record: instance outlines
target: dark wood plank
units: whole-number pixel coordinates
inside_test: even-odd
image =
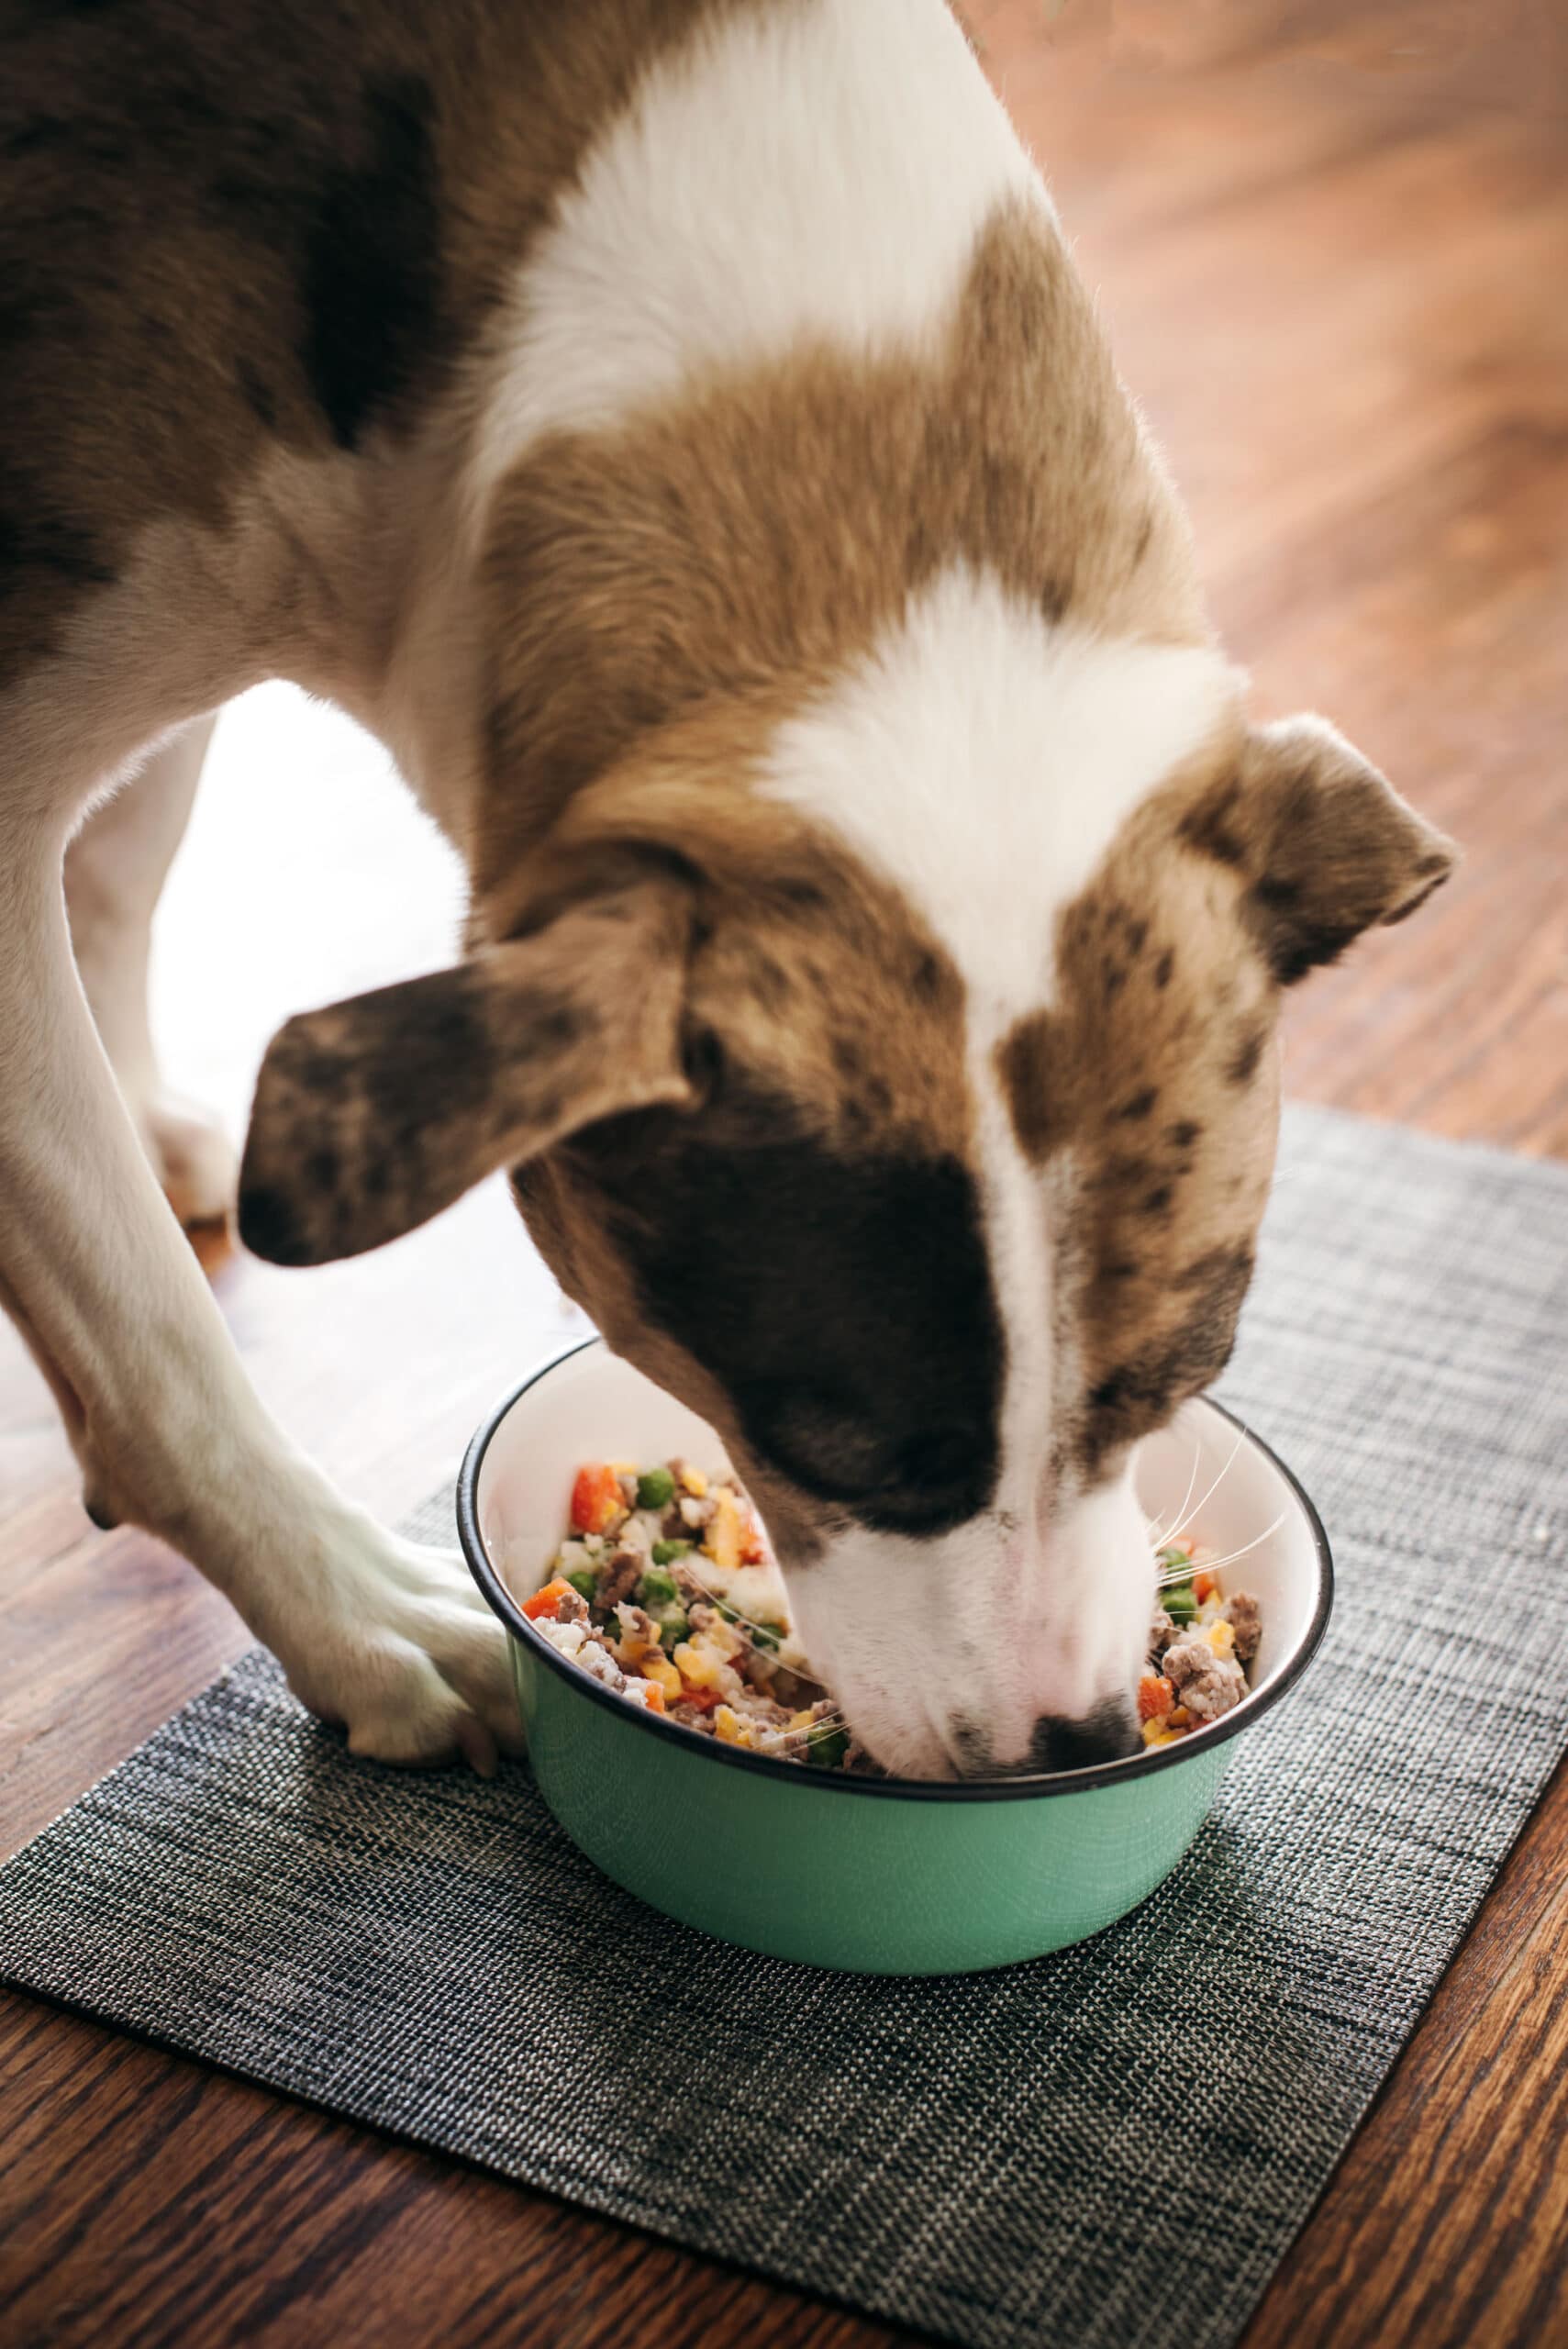
[[[1480,1919],[1309,2226],[1278,2273],[1245,2338],[1244,2349],[1539,2349],[1568,2339],[1568,2167],[1559,2156],[1568,2139],[1568,1767],[1563,1768],[1484,1907]]]
[[[1370,942],[1292,1007],[1288,1070],[1295,1093],[1537,1151],[1568,1154],[1568,844],[1561,778],[1568,685],[1559,646],[1568,596],[1568,308],[1560,296],[1568,221],[1568,13],[1528,0],[1235,0],[1221,10],[1162,0],[965,0],[992,72],[1044,159],[1118,347],[1190,500],[1218,615],[1265,709],[1322,707],[1464,844],[1465,869],[1418,924]],[[316,2114],[18,1998],[0,2002],[0,2337],[9,2343],[554,2343],[866,2349],[902,2337]],[[1251,2327],[1246,2349],[1527,2349],[1568,2336],[1568,2176],[1551,2152],[1568,2139],[1568,1778],[1560,1773],[1371,2117]],[[40,1382],[0,1330],[0,1849],[22,1842],[244,1644],[233,1614],[183,1564],[138,1534],[93,1535]],[[286,1422],[364,1499],[395,1516],[446,1472],[480,1410],[550,1333],[550,1300],[491,1191],[393,1252],[308,1277],[229,1264],[219,1294],[258,1382]],[[275,1019],[328,983],[298,934],[173,1003],[176,1063],[248,1065]],[[428,876],[375,834],[391,950]],[[246,867],[251,890],[286,890],[296,837],[281,818]],[[326,820],[302,793],[297,838]],[[345,990],[396,968],[334,972]]]
[[[12,2349],[37,2343],[128,2349],[303,2348],[379,2349],[386,2343],[464,2344],[548,2343],[560,2349],[639,2349],[655,2339],[673,2349],[724,2349],[744,2338],[794,2349],[886,2349],[909,2338],[506,2185],[485,2173],[434,2159],[42,2006],[0,1992],[0,2065],[6,2128],[0,2157],[0,2338]]]

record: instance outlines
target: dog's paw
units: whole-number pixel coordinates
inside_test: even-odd
[[[225,1220],[234,1208],[238,1186],[238,1161],[235,1150],[216,1117],[199,1107],[170,1094],[159,1094],[148,1102],[132,1107],[145,1152],[177,1218],[184,1227]]]
[[[318,1717],[346,1731],[350,1752],[398,1766],[436,1766],[462,1758],[484,1776],[494,1776],[500,1753],[521,1754],[525,1745],[512,1682],[506,1634],[481,1598],[460,1558],[384,1539],[384,1553],[354,1575],[339,1578],[329,1607],[282,1656],[293,1692]]]

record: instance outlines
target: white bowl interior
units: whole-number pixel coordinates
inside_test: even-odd
[[[572,1484],[581,1464],[604,1457],[652,1463],[680,1453],[709,1470],[728,1465],[723,1447],[706,1422],[598,1343],[577,1352],[540,1375],[503,1416],[484,1453],[476,1491],[478,1524],[492,1564],[516,1597],[526,1597],[541,1584],[567,1524]],[[1226,1588],[1253,1590],[1261,1603],[1264,1632],[1252,1676],[1254,1692],[1263,1689],[1298,1651],[1311,1626],[1319,1590],[1312,1520],[1286,1475],[1257,1442],[1211,1405],[1199,1399],[1184,1407],[1169,1429],[1144,1442],[1136,1466],[1139,1496],[1153,1526],[1165,1531],[1190,1530],[1222,1565]]]

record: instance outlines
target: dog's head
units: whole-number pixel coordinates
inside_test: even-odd
[[[1281,993],[1373,924],[1401,919],[1444,877],[1451,852],[1358,754],[1317,719],[1249,729],[1233,674],[1206,648],[1108,647],[1019,620],[1002,651],[940,684],[920,633],[935,608],[832,690],[790,708],[690,723],[578,795],[539,856],[476,913],[474,952],[460,967],[290,1021],[262,1067],[242,1179],[241,1233],[264,1256],[315,1264],[389,1240],[504,1165],[547,1259],[617,1348],[712,1419],[763,1508],[808,1649],[868,1746],[893,1770],[933,1774],[1074,1763],[1129,1750],[1154,1574],[1130,1475],[1137,1442],[1217,1375],[1229,1355],[1273,1162]]]

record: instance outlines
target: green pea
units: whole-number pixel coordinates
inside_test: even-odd
[[[659,1467],[643,1472],[638,1479],[637,1491],[638,1505],[641,1508],[651,1509],[666,1508],[673,1498],[675,1490],[674,1477],[667,1468]]]
[[[665,1566],[689,1554],[693,1545],[690,1541],[683,1540],[656,1541],[651,1547],[651,1557],[657,1566]],[[672,1597],[675,1593],[672,1585]]]
[[[596,1601],[599,1575],[594,1571],[585,1567],[573,1570],[565,1578],[577,1592],[592,1605]]]
[[[750,1636],[754,1646],[776,1653],[779,1646],[781,1634],[779,1628],[770,1624],[759,1622],[750,1626]]]
[[[813,1735],[808,1732],[805,1757],[810,1765],[821,1768],[833,1768],[840,1765],[847,1753],[850,1742],[848,1732],[840,1728]]]
[[[679,1599],[679,1591],[673,1577],[659,1564],[645,1571],[637,1584],[637,1601],[651,1611],[675,1602]]]
[[[1196,1620],[1199,1610],[1195,1594],[1189,1584],[1165,1590],[1162,1594],[1162,1605],[1171,1620],[1179,1626],[1188,1625]]]

